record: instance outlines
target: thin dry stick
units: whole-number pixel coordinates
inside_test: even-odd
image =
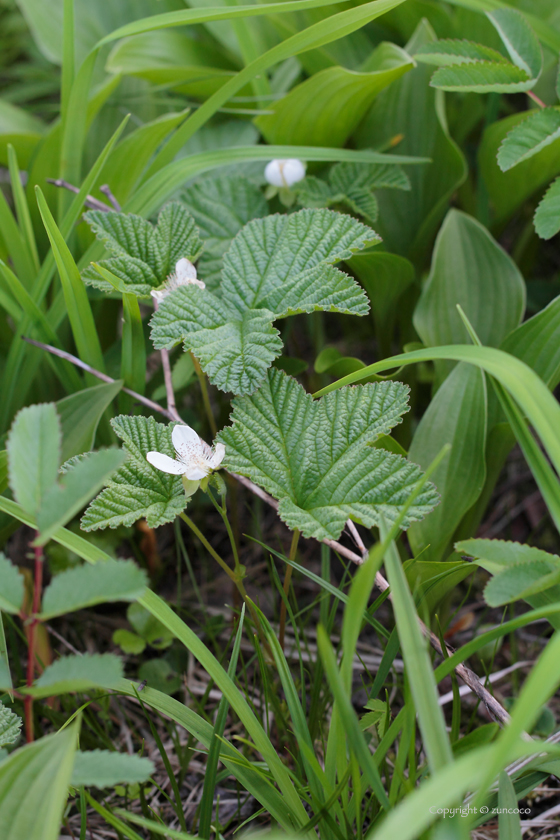
[[[115,211],[120,212],[122,209],[118,201],[112,192],[108,184],[105,184],[99,187],[99,191],[106,195],[113,207]]]
[[[91,209],[98,210],[105,212],[113,211],[112,207],[90,195],[87,195],[84,201],[84,205]],[[76,194],[80,192],[79,188],[62,179],[46,179],[47,182],[57,187],[66,189]]]
[[[464,665],[459,663],[454,669],[459,677],[465,682],[484,704],[492,717],[501,724],[506,724],[510,718],[508,712],[484,686],[476,674]],[[368,556],[368,551],[364,544],[354,523],[348,519],[347,528],[359,548],[361,556],[334,540],[326,539],[321,541],[343,557],[360,566]],[[69,353],[25,337],[26,341],[71,362],[106,382],[115,382],[112,378],[96,370]],[[276,510],[278,510],[278,502],[261,488],[245,477],[232,473],[230,474],[251,492],[259,497]],[[140,402],[165,416],[170,420],[182,422],[179,415],[172,415],[170,411],[150,400],[124,387],[123,391],[133,396]],[[423,633],[429,640],[434,649],[443,657],[443,649],[437,636],[429,630],[419,617],[419,624]],[[389,588],[389,583],[378,571],[375,584],[382,593]],[[447,655],[451,656],[454,650],[446,646]]]

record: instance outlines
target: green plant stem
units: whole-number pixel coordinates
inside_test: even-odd
[[[238,587],[244,599],[246,598],[246,593],[242,581],[238,581],[237,578],[236,572],[230,568],[220,555],[214,549],[200,530],[190,518],[183,512],[179,514],[181,518],[188,526],[198,538],[211,555],[230,578]]]
[[[279,643],[282,649],[284,649],[285,626],[286,620],[286,602],[283,598],[281,605],[279,631]],[[300,531],[296,528],[293,533],[289,557],[289,561],[294,562],[296,557],[297,549],[300,535]],[[288,565],[284,576],[283,590],[287,600],[288,597],[293,568],[291,565]]]
[[[217,427],[210,401],[206,377],[200,366],[199,361],[191,351],[191,356],[200,387],[204,406],[209,425],[212,433],[212,436],[215,437],[217,433]]]
[[[36,617],[40,610],[43,570],[43,556],[42,547],[34,546],[34,576],[33,597],[31,615],[31,620],[29,626],[28,659],[27,665],[26,684],[29,689],[33,685],[35,666],[36,628],[38,621]],[[33,703],[33,699],[30,695],[26,695],[24,702],[24,709],[26,736],[27,743],[33,742],[34,738]],[[36,531],[36,537],[40,536]]]
[[[244,577],[245,570],[240,561],[239,556],[237,543],[227,514],[227,509],[225,503],[225,498],[223,506],[219,505],[213,495],[209,493],[211,499],[214,506],[220,515],[223,521],[227,531],[231,546],[234,560],[234,566],[236,575],[241,579]]]

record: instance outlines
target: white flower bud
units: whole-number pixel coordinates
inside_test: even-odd
[[[152,290],[151,294],[157,304],[161,303],[170,293],[181,286],[188,285],[196,285],[200,288],[204,289],[206,284],[202,281],[197,279],[197,271],[195,266],[186,258],[181,258],[176,264],[174,272],[168,277],[163,286],[158,289]]]
[[[268,183],[274,186],[288,188],[300,181],[305,177],[305,166],[303,162],[298,159],[275,160],[269,162],[265,169],[264,175]]]

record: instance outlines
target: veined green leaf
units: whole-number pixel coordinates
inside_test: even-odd
[[[226,445],[226,464],[231,471],[247,476],[280,500],[279,515],[290,528],[298,528],[306,537],[338,539],[348,516],[372,528],[384,514],[393,522],[420,477],[419,469],[399,456],[369,445],[396,425],[407,408],[407,388],[400,383],[386,382],[343,391],[334,399],[315,403],[296,381],[273,369],[258,392],[251,397],[238,397],[233,401],[232,425],[224,429],[217,438]],[[429,512],[438,501],[430,484],[421,494],[407,515],[404,527]]]
[[[523,15],[515,9],[505,7],[487,13],[487,17],[496,29],[514,64],[524,70],[531,78],[536,79],[541,75],[543,57],[539,42]]]
[[[0,747],[4,747],[16,743],[20,738],[22,723],[22,719],[6,706],[0,703]]]
[[[105,750],[98,749],[85,752],[78,751],[75,756],[70,785],[74,787],[87,786],[93,786],[97,788],[111,787],[117,784],[130,784],[146,782],[154,771],[154,764],[147,758]]]
[[[276,319],[301,312],[324,310],[360,315],[367,314],[367,303],[363,292],[355,281],[332,265],[379,238],[374,232],[350,217],[325,210],[304,210],[288,216],[277,215],[251,221],[234,240],[223,261],[223,276],[219,297],[207,290],[191,285],[179,288],[165,299],[152,319],[152,338],[156,348],[171,348],[183,339],[186,350],[192,350],[211,379],[219,388],[237,393],[251,393],[259,385],[272,361],[280,354],[282,345],[271,323]]]
[[[63,475],[59,482],[53,485],[43,498],[37,514],[37,522],[39,534],[34,544],[45,545],[57,530],[71,520],[104,485],[126,458],[126,454],[116,448],[111,448],[88,454]]]
[[[78,731],[75,724],[56,734],[44,737],[15,751],[0,764],[0,829],[3,840],[58,840],[64,809],[66,804],[77,742]],[[33,808],[29,801],[30,791],[33,796]]]
[[[414,54],[414,58],[423,63],[438,66],[445,66],[469,64],[481,61],[504,62],[504,56],[499,52],[488,47],[471,41],[454,39],[443,39],[420,45]]]
[[[332,67],[315,74],[292,90],[282,99],[270,108],[274,113],[256,117],[255,123],[269,143],[322,146],[343,146],[357,127],[379,92],[412,68],[415,62],[408,54],[393,44],[383,43],[376,49],[368,66],[368,72],[355,72],[342,67]]]
[[[522,122],[514,126],[504,139],[498,151],[498,165],[502,171],[506,171],[521,162],[533,156],[560,137],[560,110],[555,108],[546,108],[535,112]]]
[[[535,213],[534,221],[537,234],[543,239],[550,239],[560,231],[560,178],[557,178],[550,186],[545,195],[539,204]]]
[[[3,553],[0,553],[0,610],[13,614],[19,614],[23,605],[24,595],[24,580],[17,567],[8,560]]]
[[[451,451],[433,475],[433,481],[441,496],[441,502],[433,513],[421,522],[413,524],[407,533],[415,555],[422,553],[422,560],[441,560],[463,516],[476,501],[482,490],[486,475],[485,457],[487,422],[487,398],[484,374],[473,366],[461,364],[456,367],[438,390],[416,429],[409,452],[409,459],[426,469],[446,442],[451,444]]]
[[[171,202],[162,209],[155,227],[139,216],[115,212],[89,211],[85,217],[97,237],[113,255],[109,260],[99,263],[118,277],[129,294],[148,299],[152,290],[162,285],[174,268],[179,259],[186,258],[194,262],[200,253],[202,244],[193,219],[179,202]],[[93,268],[89,267],[82,273],[85,281],[105,291],[113,291],[112,285]]]
[[[91,450],[94,444],[96,431],[102,415],[122,388],[122,379],[114,382],[98,385],[79,391],[57,402],[55,407],[60,418],[62,433],[62,440],[61,463],[65,462],[74,456]]]
[[[443,94],[429,87],[431,69],[420,64],[380,94],[355,134],[357,148],[384,147],[396,136],[405,135],[397,149],[404,154],[418,154],[431,159],[428,165],[408,170],[411,186],[410,194],[394,190],[381,192],[376,196],[379,206],[379,219],[376,227],[382,238],[387,250],[423,264],[437,229],[447,209],[449,197],[465,178],[466,166],[461,150],[450,137],[444,115]],[[421,46],[435,43],[436,35],[427,20],[421,20],[404,50],[413,55]]]
[[[434,249],[430,274],[424,286],[413,316],[414,325],[426,347],[464,342],[467,336],[466,331],[457,309],[458,304],[462,307],[483,344],[497,346],[520,323],[525,307],[525,284],[522,276],[513,260],[492,237],[486,228],[473,218],[457,210],[450,210],[439,232]],[[453,365],[439,362],[437,366],[439,379],[449,372]]]
[[[508,335],[502,343],[500,349],[522,360],[543,380],[550,390],[554,390],[556,386],[560,381],[560,296],[551,301],[549,305],[532,317],[525,321]]]
[[[210,290],[214,290],[219,284],[223,265],[223,257],[235,236],[239,233],[243,226],[252,220],[268,215],[268,205],[261,190],[249,180],[238,176],[208,178],[188,186],[180,193],[180,197],[194,219],[204,239],[204,249],[198,263],[198,274]]]
[[[60,458],[61,432],[59,419],[54,404],[50,403],[27,407],[21,410],[16,417],[9,434],[7,444],[10,486],[18,503],[31,515],[36,515],[46,495],[56,482]]]
[[[85,692],[92,688],[102,688],[111,689],[117,686],[123,675],[123,670],[121,660],[112,654],[86,654],[80,655],[71,655],[62,657],[47,667],[37,680],[32,688],[24,690],[35,698],[39,698],[71,692]]]
[[[47,620],[55,616],[86,608],[99,603],[136,600],[144,594],[147,583],[146,573],[130,560],[109,560],[103,563],[80,566],[62,572],[55,576],[45,591],[42,607],[41,620]]]
[[[321,396],[344,385],[360,381],[374,373],[403,364],[438,359],[465,361],[478,366],[496,379],[496,387],[508,419],[528,461],[555,521],[560,526],[560,510],[558,502],[558,480],[543,453],[528,428],[527,418],[540,438],[557,472],[560,472],[560,407],[543,382],[531,369],[514,357],[493,348],[477,346],[448,346],[441,348],[434,348],[401,355],[370,366],[323,389],[314,396]]]
[[[503,223],[523,202],[560,173],[560,138],[558,138],[531,157],[524,160],[506,172],[502,172],[496,161],[499,150],[506,137],[517,125],[522,124],[534,111],[517,113],[489,125],[483,135],[478,154],[479,167],[486,186],[496,222]]]
[[[145,516],[150,527],[155,527],[173,520],[185,508],[186,498],[180,477],[166,474],[152,467],[146,460],[148,451],[157,451],[174,458],[175,452],[171,442],[171,427],[156,423],[153,418],[120,416],[111,421],[114,430],[124,443],[128,457],[124,464],[111,477],[106,488],[88,507],[81,521],[83,530],[95,530],[108,527],[114,528],[121,524],[130,525]]]
[[[484,61],[457,66],[441,67],[434,74],[430,82],[431,86],[445,91],[485,93],[491,92],[502,93],[513,93],[527,91],[534,87],[536,80],[530,77],[525,70],[507,62],[499,63]]]

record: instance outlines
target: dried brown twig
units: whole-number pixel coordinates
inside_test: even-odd
[[[485,687],[477,675],[469,668],[461,663],[454,670],[464,683],[469,686],[485,706],[492,718],[502,725],[506,724],[510,719],[508,712]],[[325,544],[344,557],[357,565],[361,565],[368,557],[369,553],[354,523],[349,519],[346,524],[349,533],[360,553],[356,553],[335,540],[322,540]],[[131,395],[138,401],[175,422],[183,422],[176,409],[171,380],[169,375],[169,385],[166,380],[168,408],[164,408],[157,403],[129,389],[123,387],[123,391]],[[96,370],[71,354],[49,345],[26,338],[24,340],[74,364],[105,382],[116,382],[112,378]],[[261,488],[245,477],[232,473],[230,474],[251,492],[260,498],[276,510],[278,509],[278,502]],[[437,653],[444,656],[444,651],[438,637],[418,618],[421,630]],[[387,579],[378,571],[375,582],[377,587],[382,593],[390,588]],[[455,652],[446,645],[445,655],[450,656]]]

